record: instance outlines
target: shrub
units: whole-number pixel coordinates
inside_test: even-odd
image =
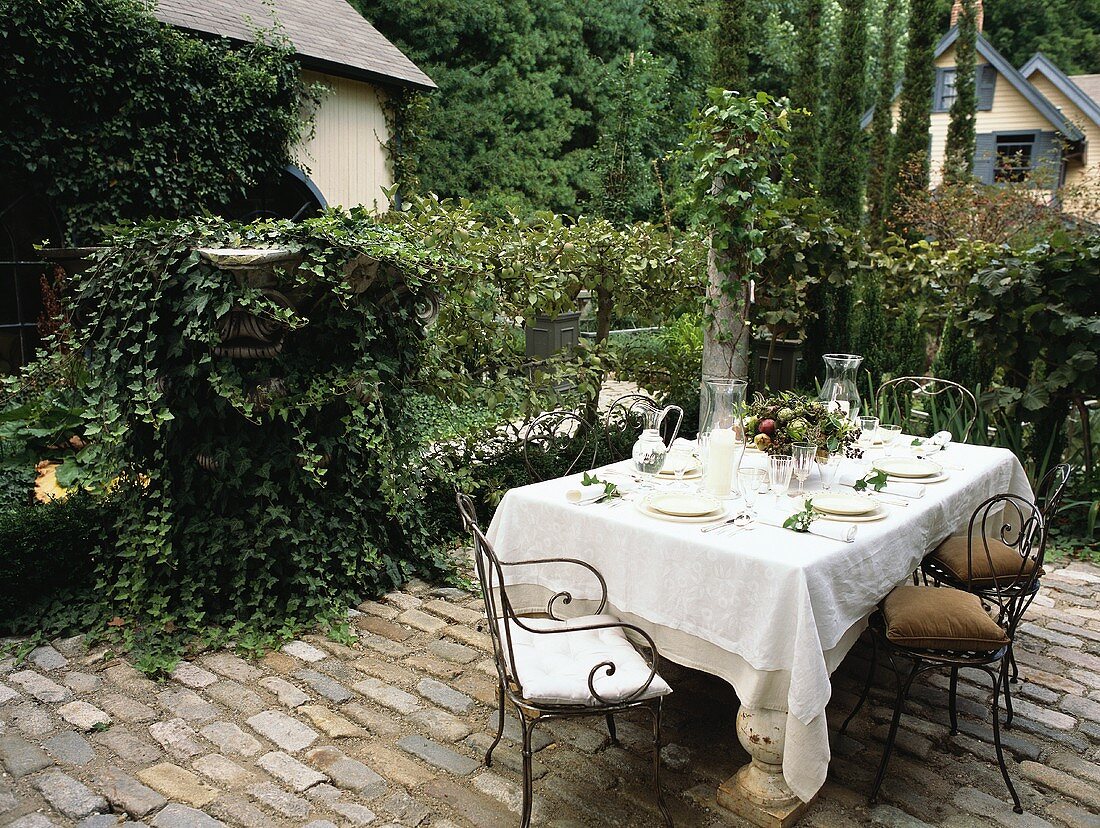
[[[618,376],[636,383],[657,397],[664,404],[675,404],[684,408],[684,422],[680,432],[686,436],[693,436],[698,427],[700,382],[702,367],[703,333],[701,318],[695,314],[685,314],[657,332],[630,336],[616,346]]]

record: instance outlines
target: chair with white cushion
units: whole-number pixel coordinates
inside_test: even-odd
[[[553,718],[604,715],[613,743],[616,739],[613,715],[633,708],[647,709],[653,718],[654,778],[658,806],[668,827],[673,825],[660,785],[660,724],[663,697],[672,690],[656,671],[660,654],[648,633],[603,612],[608,594],[602,574],[586,562],[567,558],[542,558],[502,563],[478,526],[474,504],[468,496],[460,494],[456,497],[463,523],[473,536],[475,564],[481,585],[499,680],[498,730],[485,756],[486,765],[491,765],[492,754],[503,734],[506,698],[518,711],[523,741],[523,785],[522,828],[530,825],[532,810],[532,734],[536,723]],[[571,593],[558,591],[547,603],[546,612],[535,616],[517,615],[510,602],[504,576],[505,567],[549,566],[564,565],[583,568],[597,582],[602,596],[594,614],[566,619],[558,616],[554,610],[573,601]],[[648,656],[634,646],[626,632],[643,642]]]

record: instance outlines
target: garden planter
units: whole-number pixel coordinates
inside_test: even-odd
[[[571,350],[578,344],[581,311],[573,311],[552,316],[538,315],[533,321],[525,326],[525,354],[527,358],[539,360],[546,359],[560,352]]]
[[[753,383],[758,390],[766,388],[772,391],[789,391],[795,389],[797,374],[802,361],[803,345],[802,340],[776,340],[772,349],[772,339],[762,338],[753,342]],[[771,355],[769,365],[769,351]]]

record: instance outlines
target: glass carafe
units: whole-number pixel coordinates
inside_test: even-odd
[[[863,359],[861,355],[847,354],[827,354],[823,356],[826,367],[826,376],[818,400],[831,411],[838,411],[855,421],[860,412],[861,400],[858,388],[858,371]]]
[[[703,487],[705,491],[719,497],[728,496],[736,487],[737,472],[745,449],[745,435],[744,428],[746,381],[733,379],[704,379],[701,400],[699,440],[704,463],[704,474]]]
[[[683,409],[675,405],[669,405],[662,409],[648,408],[643,411],[644,425],[642,432],[632,449],[632,460],[637,471],[644,474],[657,474],[663,467],[669,447],[677,436],[683,417]],[[665,420],[669,414],[675,412],[677,416],[676,424],[667,444],[661,434],[661,429]]]

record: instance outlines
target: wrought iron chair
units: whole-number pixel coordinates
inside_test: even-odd
[[[593,453],[592,467],[629,457],[631,448],[649,416],[661,412],[664,408],[648,395],[640,393],[630,393],[613,400],[605,413],[603,422],[606,438],[607,458],[601,458],[598,443]],[[678,406],[671,406],[676,416],[675,422],[671,424],[666,420],[662,425],[661,435],[667,445],[671,446],[678,435],[684,418],[684,411]]]
[[[1021,557],[1020,550],[994,541],[990,543],[991,555],[988,569],[981,558],[973,563],[977,571],[972,571],[967,535],[954,535],[944,541],[922,561],[921,570],[925,582],[973,591],[983,596],[996,588],[996,575],[1010,592],[1009,597],[1023,602],[1022,611],[1026,611],[1040,588],[1041,568],[1029,586],[1030,593],[1017,595],[1020,585],[1015,581],[1021,566],[1031,565]],[[1049,525],[1061,502],[1074,469],[1071,464],[1060,464],[1048,471],[1036,488],[1036,500],[1045,524]],[[1017,682],[1019,675],[1019,669],[1010,646],[1008,661],[1011,672],[1010,682]],[[1007,714],[1006,726],[1010,726],[1012,717],[1009,683],[1004,685]]]
[[[582,469],[592,444],[598,442],[592,426],[574,410],[558,409],[541,414],[521,429],[523,444],[523,460],[533,482],[569,475]]]
[[[880,604],[870,621],[873,647],[870,669],[860,698],[838,732],[842,736],[867,699],[881,650],[885,651],[895,675],[898,693],[882,759],[868,800],[875,805],[895,741],[903,707],[914,679],[921,673],[940,668],[950,669],[949,708],[951,734],[957,734],[957,681],[960,668],[981,669],[992,678],[993,735],[998,764],[1013,801],[1016,814],[1024,811],[1008,773],[1001,744],[999,706],[1002,683],[1008,680],[1008,654],[1026,604],[1018,597],[1031,594],[1042,564],[1047,536],[1044,516],[1035,504],[1017,495],[1003,494],[986,499],[973,513],[967,531],[968,578],[965,590],[908,585],[896,587]],[[1020,567],[1008,577],[998,576],[992,566],[998,544],[1005,544],[1019,555]],[[993,588],[977,593],[975,575],[980,560],[990,565]],[[910,660],[911,668],[904,674],[897,659]]]
[[[617,742],[613,714],[633,709],[648,709],[653,721],[653,769],[657,803],[667,827],[673,825],[660,784],[660,728],[663,697],[672,690],[658,674],[659,652],[651,637],[641,629],[603,613],[607,597],[606,583],[598,570],[583,561],[566,558],[542,558],[502,563],[478,526],[474,504],[468,496],[459,493],[457,503],[464,525],[473,536],[476,567],[481,585],[499,683],[498,731],[485,756],[486,765],[491,766],[493,752],[503,736],[506,699],[517,709],[522,734],[523,780],[522,828],[530,825],[532,810],[532,733],[537,723],[554,718],[604,715],[613,744]],[[547,603],[545,616],[518,616],[510,603],[503,568],[566,563],[587,570],[599,585],[601,599],[594,615],[561,619],[554,610],[574,601],[570,592],[557,592]],[[646,643],[648,659],[626,638],[626,630]]]
[[[881,384],[876,395],[877,414],[883,419],[905,427],[908,433],[928,436],[942,430],[952,431],[956,438],[965,443],[969,438],[978,414],[978,407],[974,394],[958,383],[933,377],[916,377],[908,376],[891,379]]]

